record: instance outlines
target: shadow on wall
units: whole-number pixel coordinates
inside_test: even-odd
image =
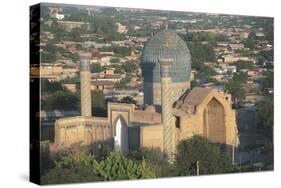
[[[153,104],[153,72],[154,67],[155,69],[155,64],[153,63],[143,63],[142,66],[142,74],[144,81],[143,79],[144,85],[143,83],[144,99],[144,103],[147,104]],[[145,72],[145,76],[144,74]]]

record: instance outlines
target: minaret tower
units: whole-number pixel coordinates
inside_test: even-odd
[[[91,53],[84,53],[80,55],[80,86],[81,104],[81,116],[84,116],[88,117],[92,116],[91,97],[91,76],[89,64],[89,60],[91,56]]]
[[[171,77],[171,71],[173,60],[174,59],[161,59],[159,60],[160,64],[160,68],[161,86],[161,102],[162,110],[161,119],[163,127],[163,142],[164,154],[165,152],[170,160],[172,157],[172,99],[173,93],[171,85],[172,82]]]

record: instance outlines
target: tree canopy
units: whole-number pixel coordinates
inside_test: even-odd
[[[146,166],[144,159],[140,162],[129,159],[124,156],[119,152],[111,152],[105,159],[101,160],[97,160],[94,155],[87,154],[86,152],[80,152],[77,154],[69,154],[69,153],[62,155],[60,159],[55,162],[55,167],[42,177],[42,183],[45,184],[70,183],[84,182],[93,181],[109,181],[114,180],[137,179],[154,178],[156,177],[153,171]]]
[[[94,173],[105,181],[116,180],[135,179],[154,178],[156,177],[153,171],[146,167],[145,160],[143,159],[141,163],[138,163],[134,161],[123,156],[121,153],[117,152],[113,152],[103,161],[94,161],[93,168],[94,166]]]
[[[69,91],[57,91],[52,94],[45,100],[43,102],[42,107],[43,105],[42,109],[47,110],[59,110],[63,111],[70,110],[78,110],[79,108],[79,98],[77,94]]]
[[[111,45],[113,46],[105,47],[101,48],[100,51],[111,51],[115,53],[115,55],[120,56],[118,57],[123,57],[131,55],[131,49],[132,51],[131,47],[121,46],[115,45]]]
[[[122,65],[122,66],[126,72],[132,73],[136,72],[137,68],[137,65],[134,63],[129,62]]]
[[[249,50],[253,50],[255,47],[256,33],[254,32],[250,32],[248,36],[248,37],[244,42],[245,47],[251,49]]]
[[[94,90],[96,91],[92,91],[91,95],[92,101],[92,111],[93,115],[98,116],[106,116],[107,112],[107,106],[104,93],[102,91]]]
[[[224,86],[224,90],[226,91],[232,95],[232,98],[236,98],[240,100],[243,100],[245,97],[245,89],[244,89],[241,81],[233,80],[229,80]]]
[[[223,173],[232,172],[233,168],[231,158],[228,154],[220,149],[220,145],[207,142],[208,140],[199,136],[193,136],[193,138],[180,141],[177,147],[177,152],[175,162],[177,170],[179,175],[196,175],[197,169],[197,160],[199,163],[199,168],[200,166],[199,174],[208,174]]]
[[[216,61],[216,57],[214,52],[213,47],[211,44],[203,44],[199,42],[192,42],[189,46],[190,51],[192,60],[192,68],[196,69],[198,71],[198,75],[196,76],[200,79],[207,80],[209,80],[211,76],[215,75],[215,72],[208,66],[203,63],[208,62],[212,62]]]
[[[105,70],[105,67],[100,65],[99,63],[93,63],[91,64],[90,65],[90,69],[91,73],[98,73]]]
[[[74,93],[68,90],[63,86],[61,82],[59,82],[55,81],[51,82],[46,79],[41,79],[41,91],[47,93],[47,96],[41,99],[42,105],[42,109],[45,110],[63,110],[61,111],[70,110],[78,110],[79,108],[79,101],[80,101],[79,97],[77,93]]]
[[[254,65],[252,61],[247,61],[239,60],[233,63],[233,65],[235,65],[237,69],[237,71],[244,69],[253,69],[254,67]]]
[[[257,115],[256,113],[257,120],[257,125],[258,127],[264,134],[266,136],[273,142],[273,135],[274,117],[274,110],[273,106],[274,104],[272,95],[268,95],[270,96],[266,96],[262,101],[258,102],[256,106],[257,108]]]
[[[51,82],[47,79],[42,78],[41,81],[41,92],[52,93],[58,91],[64,91],[66,90],[62,85],[60,82],[55,81]]]
[[[273,88],[273,85],[274,81],[273,83],[274,76],[273,71],[268,71],[264,73],[265,76],[266,77],[261,80],[261,84],[263,88]]]

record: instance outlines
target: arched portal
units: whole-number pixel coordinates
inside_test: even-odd
[[[116,132],[115,130],[114,141],[114,145],[116,150],[120,150],[123,153],[127,153],[129,149],[128,144],[128,128],[125,121],[120,117],[119,116],[115,124]]]
[[[224,116],[224,109],[222,105],[217,99],[213,98],[212,98],[204,110],[204,117],[203,134],[209,141],[217,143],[225,143],[226,137],[226,130]]]

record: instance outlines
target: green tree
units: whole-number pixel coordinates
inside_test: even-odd
[[[92,101],[92,114],[98,116],[106,116],[107,114],[107,106],[104,93],[102,91],[98,91],[94,90],[96,91],[92,91],[91,95]]]
[[[100,161],[94,161],[93,166],[93,168],[95,175],[105,181],[118,180],[132,179],[136,179],[155,178],[156,177],[154,172],[146,166],[145,160],[143,159],[141,163],[136,162],[123,156],[120,152],[111,152],[108,157],[104,160]]]
[[[47,45],[46,43],[46,45],[43,49],[48,52],[51,53],[57,53],[57,47],[53,44],[48,43]]]
[[[192,67],[198,71],[197,78],[200,79],[207,81],[211,80],[211,76],[215,75],[215,72],[210,67],[205,65],[204,63],[207,62],[212,62],[216,61],[216,57],[214,52],[213,47],[211,44],[203,44],[200,42],[191,42],[191,43],[189,46],[190,51],[192,59]]]
[[[41,62],[46,63],[53,63],[55,62],[57,58],[57,54],[56,53],[42,52],[40,54]]]
[[[121,66],[116,64],[113,64],[115,65],[110,66],[114,68],[114,73],[119,74],[123,74],[124,72]]]
[[[268,43],[273,44],[274,40],[273,41],[274,37],[274,32],[273,25],[268,26],[265,30],[265,38],[270,42]]]
[[[257,125],[258,127],[265,136],[271,140],[272,143],[273,141],[273,130],[274,122],[273,124],[274,116],[274,110],[273,106],[274,104],[273,99],[273,95],[268,95],[270,96],[267,96],[261,101],[257,103],[256,108],[257,106],[257,111],[256,115],[257,119]]]
[[[126,64],[122,64],[124,65],[122,66],[126,72],[132,73],[136,72],[137,68],[136,64],[132,63],[124,63]]]
[[[268,61],[273,61],[273,50],[272,49],[270,50],[261,50],[258,55],[263,59],[264,59]]]
[[[93,73],[98,73],[105,70],[105,68],[99,64],[97,63],[92,63],[90,66],[90,71]]]
[[[68,34],[67,30],[66,32],[62,27],[61,28],[58,22],[56,21],[58,20],[52,19],[52,22],[50,27],[45,27],[45,29],[49,29],[47,30],[54,34],[54,40],[53,38],[52,42],[58,42],[64,39]]]
[[[241,83],[245,83],[247,81],[248,77],[247,73],[241,72],[237,73],[234,73],[233,76],[232,80],[233,78],[233,80]]]
[[[60,110],[64,111],[69,110],[78,110],[79,104],[79,99],[78,95],[72,92],[68,91],[57,91],[52,94],[45,100],[43,100],[42,105],[43,105],[42,109],[47,110]]]
[[[81,144],[72,145],[68,150],[61,153],[59,158],[55,162],[54,168],[50,169],[46,174],[42,176],[42,184],[72,183],[94,181],[108,181],[112,180],[135,179],[154,178],[156,177],[154,173],[150,168],[146,166],[144,158],[140,161],[133,160],[125,157],[119,152],[112,152],[104,159],[99,160],[93,155],[89,154],[88,149],[81,146]]]
[[[69,37],[72,38],[70,39],[76,42],[82,42],[82,40],[80,36],[81,35],[83,30],[78,28],[76,28],[72,29],[69,33]]]
[[[239,61],[234,62],[233,65],[235,65],[237,69],[237,71],[244,69],[253,69],[254,67],[254,66],[253,62],[249,61],[237,60]]]
[[[255,41],[253,39],[247,38],[249,39],[246,39],[245,43],[244,43],[246,48],[248,48],[252,50],[253,48],[254,50],[255,45]]]
[[[256,36],[255,32],[251,32],[248,37],[244,42],[245,47],[251,49],[252,51],[255,47],[255,42]]]
[[[274,74],[273,76],[273,71],[268,71],[263,75],[267,76],[265,78],[261,80],[261,84],[263,88],[273,88],[273,82],[274,76],[273,78]]]
[[[70,149],[65,151],[61,153],[59,158],[55,161],[55,167],[51,169],[50,169],[48,173],[42,176],[42,184],[48,184],[71,183],[86,182],[93,181],[97,181],[102,180],[96,176],[93,171],[92,165],[93,165],[95,159],[93,155],[91,155],[87,152],[86,148],[84,148],[79,144],[75,144],[70,147]]]
[[[72,59],[73,62],[77,63],[80,59],[77,53],[69,53],[68,57],[71,59]]]
[[[67,77],[59,82],[63,83],[61,84],[76,84],[80,83],[80,77],[77,73],[77,75],[73,77]]]
[[[115,63],[120,63],[120,58],[116,58],[118,57],[114,58],[110,58],[110,62],[114,64]]]
[[[66,89],[64,88],[60,82],[54,81],[51,82],[47,79],[42,78],[41,81],[41,92],[52,93],[53,93],[57,91],[66,91]]]
[[[54,19],[53,19],[51,24],[50,29],[52,33],[57,33],[59,30],[59,26],[58,22]]]
[[[100,179],[96,177],[92,169],[88,167],[82,166],[74,166],[70,168],[68,168],[56,167],[50,170],[46,175],[42,176],[41,182],[43,183],[41,184],[53,184],[72,183],[87,182],[96,181],[100,181]]]
[[[197,161],[199,162],[200,168],[199,173],[202,174],[228,173],[233,171],[233,167],[231,162],[231,158],[228,153],[225,152],[220,149],[220,145],[207,142],[208,140],[199,136],[194,136],[190,139],[187,139],[180,142],[177,147],[177,152],[175,162],[176,167],[178,175],[184,176],[187,175],[196,175],[197,169]]]
[[[115,55],[119,56],[120,57],[129,56],[131,53],[131,49],[132,51],[131,47],[121,46],[115,45],[111,45],[113,46],[105,47],[101,48],[100,51],[111,51],[115,53]]]
[[[107,7],[109,8],[104,8],[103,11],[103,13],[109,16],[113,16],[117,13],[118,13],[116,9],[115,8],[111,8]]]
[[[229,79],[228,83],[225,84],[224,89],[226,91],[231,94],[233,98],[238,98],[236,99],[243,100],[245,97],[245,89],[243,87],[242,83],[240,81],[230,80]]]
[[[123,35],[118,33],[117,30],[117,26],[115,21],[114,18],[108,16],[104,16],[98,15],[97,14],[92,17],[91,18],[90,22],[93,24],[92,28],[92,32],[100,35],[104,37],[105,41],[120,40],[122,40],[126,37]]]
[[[214,61],[216,61],[216,58],[215,53],[213,49],[213,46],[209,44],[203,44],[199,42],[192,42],[189,46],[192,59],[192,66],[197,66],[197,64],[201,64],[205,62]]]
[[[145,159],[146,164],[156,175],[156,177],[169,177],[178,175],[175,172],[175,168],[174,164],[169,162],[167,156],[159,149],[152,149],[144,148],[146,149],[142,149],[131,151],[128,155],[128,157],[134,159],[134,160],[143,161],[141,160]]]

